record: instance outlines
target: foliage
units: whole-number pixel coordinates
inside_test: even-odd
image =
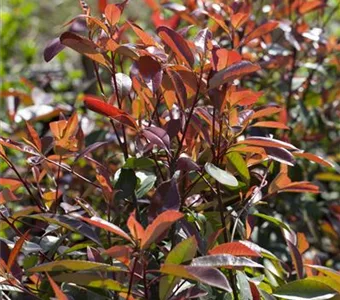
[[[53,78],[43,88],[25,77],[18,88],[2,87],[1,96],[6,102],[6,116],[0,141],[1,174],[0,211],[1,232],[0,247],[1,294],[19,299],[80,299],[85,296],[100,299],[325,299],[338,298],[340,293],[339,252],[340,207],[339,202],[339,154],[336,149],[339,138],[339,46],[337,37],[325,33],[338,8],[321,1],[237,1],[227,4],[222,1],[157,2],[145,0],[151,11],[151,25],[145,30],[125,17],[124,10],[130,3],[109,4],[98,0],[101,17],[97,16],[84,1],[80,1],[82,12],[65,25],[65,31],[45,48],[44,59],[50,61],[67,47],[82,55],[85,74],[94,74],[99,92],[79,83],[53,89]],[[73,98],[62,99],[68,90]]]

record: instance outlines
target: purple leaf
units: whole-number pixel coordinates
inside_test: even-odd
[[[293,155],[287,150],[283,148],[269,147],[264,147],[265,150],[268,156],[274,160],[279,162],[293,166],[295,164],[295,160]]]
[[[156,145],[160,148],[166,150],[169,154],[170,142],[170,138],[166,131],[164,129],[157,127],[148,127],[142,131],[142,135],[149,140],[152,144]]]
[[[180,157],[177,161],[176,166],[176,170],[189,171],[195,171],[200,169],[200,168],[191,158],[187,157]]]
[[[207,267],[186,266],[186,270],[195,277],[201,282],[224,290],[228,292],[231,292],[232,290],[227,279],[223,273],[217,269],[208,267]]]
[[[58,37],[49,42],[45,49],[44,50],[44,60],[47,62],[51,61],[55,56],[65,48],[65,45],[61,44],[60,39],[59,37]]]

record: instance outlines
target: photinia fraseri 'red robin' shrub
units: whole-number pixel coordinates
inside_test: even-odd
[[[61,110],[53,114],[60,119],[49,123],[49,135],[40,137],[34,126],[34,118],[25,125],[26,132],[21,142],[0,136],[0,156],[17,177],[0,179],[2,185],[7,186],[0,194],[1,204],[19,203],[18,188],[24,192],[31,203],[18,212],[1,211],[1,222],[20,238],[13,243],[1,239],[3,290],[44,299],[54,295],[59,299],[78,298],[85,294],[100,299],[178,299],[191,298],[214,299],[256,299],[277,297],[287,299],[328,299],[339,294],[340,273],[318,263],[317,259],[304,254],[310,247],[305,234],[294,230],[274,214],[261,212],[261,206],[269,207],[281,193],[319,193],[319,186],[305,179],[295,180],[290,171],[302,157],[331,169],[333,165],[322,157],[304,151],[289,140],[291,116],[286,117],[294,98],[304,91],[293,88],[294,75],[298,68],[297,55],[301,44],[285,26],[293,22],[295,29],[305,37],[309,26],[302,21],[305,14],[324,8],[323,1],[294,2],[289,6],[276,4],[260,6],[261,10],[270,9],[270,14],[259,22],[253,4],[237,2],[228,5],[220,1],[201,3],[186,0],[186,6],[171,1],[161,5],[152,1],[146,1],[152,10],[153,33],[124,18],[124,9],[133,3],[106,4],[101,17],[94,16],[85,1],[80,1],[82,13],[66,24],[72,29],[64,32],[45,49],[45,58],[49,60],[67,47],[88,58],[92,63],[98,86],[98,95],[79,95],[80,108],[69,115]],[[270,55],[279,48],[275,41],[284,35],[296,55],[292,58],[286,103],[264,103],[265,82],[275,70],[286,63],[284,54]],[[271,245],[261,243],[261,230],[269,224],[273,224],[276,241],[284,250],[284,255]],[[11,156],[16,150],[26,157],[27,168],[22,170],[12,163]],[[73,30],[71,26],[80,20],[86,20],[86,31],[82,34]],[[32,260],[18,260],[20,253],[33,253]],[[170,18],[163,16],[163,8],[176,13]],[[22,233],[22,225],[31,229]],[[93,124],[91,132],[85,127]]]

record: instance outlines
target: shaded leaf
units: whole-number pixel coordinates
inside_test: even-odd
[[[44,52],[44,60],[47,62],[51,61],[53,58],[65,48],[65,44],[64,46],[60,41],[60,38],[58,37],[49,42],[47,46],[45,47]]]

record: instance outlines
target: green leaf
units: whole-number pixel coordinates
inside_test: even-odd
[[[209,163],[209,162],[205,164],[205,169],[208,174],[216,180],[221,183],[228,186],[236,187],[238,186],[238,182],[236,178],[230,173],[217,167],[211,163]]]
[[[249,183],[250,178],[250,174],[245,160],[243,159],[242,155],[237,152],[231,152],[227,154],[228,161],[235,169],[241,177],[246,183]]]
[[[39,265],[26,270],[31,273],[40,272],[50,272],[71,271],[75,271],[92,270],[99,271],[97,270],[104,271],[124,271],[120,267],[112,266],[108,264],[93,262],[81,260],[58,260],[60,261],[55,261]]]
[[[256,216],[266,220],[267,221],[272,223],[277,226],[281,228],[283,228],[289,231],[291,231],[291,230],[288,225],[281,221],[276,218],[263,214],[259,213],[254,213],[253,216]]]
[[[149,175],[146,179],[142,181],[141,185],[136,192],[136,196],[138,200],[140,198],[142,197],[148,192],[149,192],[154,185],[156,181],[157,177],[154,175]]]
[[[238,284],[241,288],[240,289],[240,300],[251,300],[253,299],[250,285],[246,276],[243,272],[239,271],[236,271],[236,276]]]
[[[120,283],[114,280],[105,278],[101,278],[100,276],[85,274],[69,274],[65,273],[67,274],[63,274],[53,277],[54,280],[58,282],[63,282],[72,283],[83,286],[87,286],[88,287],[106,289],[121,292],[127,292],[129,288],[127,288]]]
[[[165,261],[166,264],[180,264],[187,261],[191,260],[196,254],[197,250],[197,242],[194,236],[193,236],[185,240],[184,240],[175,246],[168,255]],[[173,290],[173,289],[180,280],[180,278],[173,275],[168,275],[161,278],[160,282],[159,291],[159,296],[161,300],[167,298]]]
[[[144,169],[152,167],[155,165],[155,162],[152,160],[148,158],[144,157],[137,158],[135,157],[131,157],[127,159],[124,165],[124,168],[137,169]]]
[[[115,189],[121,191],[117,192],[116,197],[120,198],[121,199],[130,197],[134,192],[135,188],[137,184],[137,178],[134,171],[132,169],[128,169],[122,168],[120,171],[119,178],[115,185]]]
[[[275,290],[273,295],[284,299],[301,300],[319,300],[328,299],[332,298],[336,294],[335,290],[328,285],[322,282],[315,280],[311,277],[312,278],[308,278],[291,282],[282,286]]]

